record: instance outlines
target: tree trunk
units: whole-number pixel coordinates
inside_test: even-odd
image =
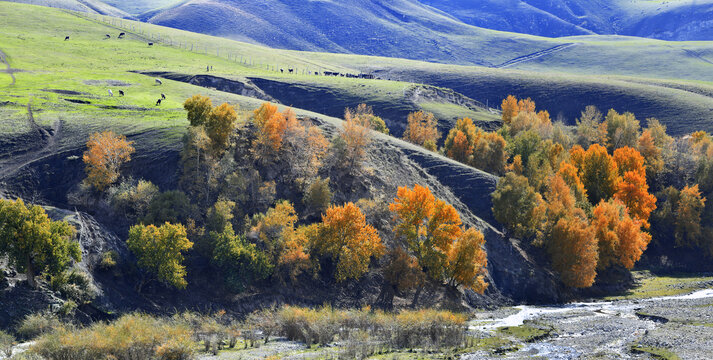
[[[31,257],[28,254],[26,262],[26,275],[28,283],[29,286],[36,289],[37,285],[34,278],[35,277],[34,270]]]
[[[415,309],[417,307],[418,299],[422,290],[423,287],[419,286],[416,291],[412,302],[411,307]]]

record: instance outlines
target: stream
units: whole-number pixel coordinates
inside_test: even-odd
[[[533,306],[523,305],[487,313],[470,323],[470,331],[495,335],[497,328],[519,326],[529,322],[553,328],[551,335],[540,340],[523,344],[516,350],[493,358],[513,358],[575,359],[592,356],[606,358],[649,358],[648,355],[632,351],[632,344],[656,348],[669,349],[682,358],[705,359],[713,358],[713,345],[709,340],[713,334],[713,289],[705,289],[685,295],[660,297],[636,300],[622,300],[574,303],[549,306]],[[462,357],[469,360],[491,358],[488,353],[474,353]],[[695,335],[686,337],[687,332]]]

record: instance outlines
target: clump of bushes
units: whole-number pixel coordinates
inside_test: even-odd
[[[2,355],[6,358],[10,358],[12,354],[12,350],[15,343],[15,340],[13,336],[4,332],[0,330],[0,355]]]
[[[50,285],[53,290],[59,292],[65,298],[75,302],[78,304],[83,304],[91,302],[96,296],[97,292],[88,275],[84,272],[80,270],[75,269],[70,271],[66,271],[51,277],[50,281]]]
[[[458,346],[464,343],[467,328],[465,316],[447,311],[433,310],[403,311],[396,314],[374,311],[368,308],[357,310],[339,310],[328,307],[316,309],[286,306],[276,313],[280,333],[289,339],[303,342],[309,345],[314,344],[324,345],[337,340],[356,340],[400,349],[407,348],[430,347],[441,348]],[[364,340],[367,334],[370,341]]]
[[[29,351],[49,359],[62,359],[83,360],[106,359],[128,360],[134,359],[181,360],[193,358],[192,330],[184,323],[170,320],[164,320],[141,314],[131,314],[122,317],[110,324],[102,323],[96,323],[86,328],[76,328],[63,326],[50,333],[43,335]]]
[[[61,327],[61,323],[57,316],[47,312],[38,313],[27,315],[21,322],[17,328],[16,333],[23,339],[28,340],[33,339],[41,335],[49,333]]]

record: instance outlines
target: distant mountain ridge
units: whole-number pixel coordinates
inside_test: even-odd
[[[669,40],[713,40],[713,0],[671,0],[667,1],[629,0],[460,0],[348,1],[344,0],[328,1],[311,0],[307,1],[283,0],[273,1],[193,0],[12,0],[19,2],[85,11],[123,17],[138,17],[148,21],[193,31],[214,34],[216,23],[222,18],[228,24],[234,23],[233,19],[250,20],[265,20],[267,12],[271,11],[287,18],[306,20],[321,20],[307,18],[301,9],[311,9],[315,17],[323,14],[318,8],[335,8],[350,9],[354,15],[375,5],[397,17],[402,16],[402,20],[430,18],[435,12],[460,23],[488,29],[549,37],[557,37],[583,35],[624,35]],[[230,33],[223,28],[224,35],[233,38],[251,38],[243,34]],[[197,16],[208,20],[205,29],[195,25]],[[260,41],[258,36],[252,36],[253,41],[272,46],[277,43]],[[327,27],[321,29],[327,37],[336,29]],[[328,50],[318,41],[313,47]],[[289,28],[277,26],[281,31],[289,33]],[[308,44],[311,39],[301,39]]]
[[[713,40],[713,0],[681,0],[667,1],[623,0],[419,0],[425,4],[441,10],[470,25],[492,29],[552,37],[592,34],[609,35],[613,34],[646,37],[667,40]]]

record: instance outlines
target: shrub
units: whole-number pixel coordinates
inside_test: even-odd
[[[244,238],[236,235],[232,227],[229,223],[221,233],[211,232],[210,236],[213,240],[214,246],[213,256],[211,262],[215,266],[220,269],[224,276],[225,285],[231,290],[238,292],[242,291],[254,282],[262,280],[268,277],[272,273],[273,266],[270,262],[269,258],[264,252],[259,250],[254,244],[246,242]]]
[[[101,269],[106,270],[110,269],[116,266],[117,264],[118,255],[117,252],[112,250],[113,251],[107,251],[103,253],[102,254],[101,260],[99,266]]]
[[[4,354],[5,357],[9,359],[11,357],[14,344],[15,344],[15,338],[11,335],[4,332],[0,330],[0,354]]]
[[[94,288],[88,275],[82,271],[75,269],[71,271],[66,271],[60,274],[51,277],[50,284],[51,288],[55,291],[58,291],[65,298],[81,304],[88,303],[96,297],[96,290]]]
[[[163,320],[140,314],[131,314],[122,317],[110,324],[102,323],[96,323],[89,327],[82,329],[60,328],[53,332],[43,336],[31,347],[30,351],[49,359],[61,359],[84,360],[107,359],[127,360],[135,359],[187,360],[192,358],[193,354],[191,338],[192,334],[188,326],[168,320]]]
[[[21,322],[17,329],[17,334],[23,339],[28,340],[33,339],[41,335],[48,333],[61,326],[59,319],[54,315],[50,313],[34,313],[26,316]]]
[[[135,184],[133,180],[129,179],[121,182],[118,186],[112,187],[107,191],[108,195],[109,201],[114,209],[129,219],[135,219],[145,216],[152,201],[159,193],[158,187],[149,181],[144,180],[140,180]]]

